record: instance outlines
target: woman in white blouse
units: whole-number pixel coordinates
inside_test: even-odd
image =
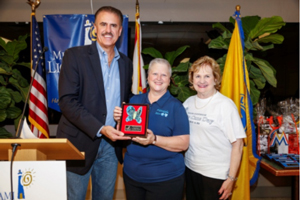
[[[190,126],[190,144],[188,150],[185,155],[186,173],[186,194],[187,200],[208,200],[227,199],[232,193],[234,182],[237,178],[237,174],[240,164],[243,146],[243,140],[246,136],[238,111],[232,100],[219,93],[221,79],[220,68],[216,61],[208,56],[204,56],[195,61],[192,65],[189,71],[189,80],[193,88],[197,93],[196,95],[188,98],[183,104],[188,114]]]

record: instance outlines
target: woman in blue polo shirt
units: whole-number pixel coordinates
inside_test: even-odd
[[[180,200],[183,198],[184,178],[185,165],[182,152],[188,148],[189,142],[189,123],[187,115],[182,103],[172,96],[167,89],[170,83],[170,79],[172,71],[171,67],[168,61],[164,59],[156,58],[150,62],[148,72],[148,82],[150,89],[147,93],[134,96],[130,99],[130,103],[143,104],[149,104],[149,117],[147,134],[146,138],[137,137],[133,138],[131,142],[127,147],[127,152],[125,153],[123,173],[127,200],[141,200],[145,199],[166,200],[164,199]],[[119,122],[122,110],[118,106],[114,111],[114,119]]]

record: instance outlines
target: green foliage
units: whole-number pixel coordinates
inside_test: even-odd
[[[167,60],[169,60],[168,61],[172,67],[172,71],[171,82],[169,88],[170,93],[182,102],[184,102],[187,98],[196,93],[195,91],[189,88],[188,73],[189,67],[190,69],[191,64],[189,61],[189,59],[185,59],[180,62],[177,66],[173,66],[175,59],[185,51],[189,46],[187,45],[179,48],[175,51],[169,52],[166,53],[164,57],[163,56],[159,51],[152,47],[143,49],[142,52],[144,54],[149,55],[154,58],[163,58]],[[148,65],[145,65],[143,68],[148,69]]]
[[[7,138],[13,137],[12,136],[12,134],[8,132],[5,128],[1,127],[0,128],[0,139]]]
[[[280,16],[275,16],[268,18],[262,18],[262,19],[258,16],[246,16],[241,19],[244,33],[245,37],[244,41],[245,43],[245,49],[244,54],[246,61],[250,82],[250,95],[254,106],[258,102],[260,95],[260,90],[264,88],[266,83],[267,82],[274,87],[277,87],[276,71],[271,65],[268,61],[259,58],[253,57],[253,52],[261,52],[269,50],[274,48],[274,44],[281,44],[285,38],[282,35],[275,33],[285,25],[285,23]],[[208,46],[209,48],[216,49],[228,49],[232,33],[221,24],[217,23],[211,27],[217,28],[221,31],[222,35],[212,40]],[[226,59],[227,54],[217,60],[220,66],[222,71],[224,67]],[[235,20],[231,17],[230,17],[229,21],[234,24]]]
[[[18,63],[19,57],[19,53],[27,47],[25,39],[29,36],[25,35],[20,37],[16,40],[10,41],[6,43],[1,37],[0,40],[0,100],[0,122],[3,122],[7,119],[13,119],[15,124],[19,124],[18,123],[22,110],[15,104],[24,101],[28,92],[29,82],[23,77],[19,69],[24,68],[28,68],[30,71],[30,63]],[[2,127],[0,127],[0,138],[12,137],[12,135]]]

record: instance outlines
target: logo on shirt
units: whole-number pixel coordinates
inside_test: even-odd
[[[168,111],[166,110],[157,109],[155,113],[157,115],[159,115],[163,117],[167,117],[168,115]]]
[[[191,124],[195,124],[200,125],[201,122],[208,123],[210,126],[214,121],[213,119],[209,119],[206,115],[207,114],[202,114],[198,113],[188,112],[189,120],[189,121]]]

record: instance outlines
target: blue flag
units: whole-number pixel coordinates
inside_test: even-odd
[[[44,29],[44,46],[48,47],[48,50],[45,55],[45,62],[46,66],[48,103],[49,107],[57,111],[61,111],[58,104],[59,95],[58,97],[58,82],[60,70],[65,49],[76,46],[88,45],[95,41],[96,41],[96,37],[93,26],[94,20],[94,15],[74,14],[69,15],[45,15],[43,19]],[[124,15],[123,18],[123,25],[122,34],[116,44],[119,51],[126,55],[128,51],[128,16]]]

